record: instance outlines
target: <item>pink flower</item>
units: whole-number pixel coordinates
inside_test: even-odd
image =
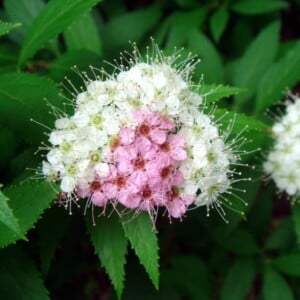
[[[181,195],[178,187],[174,186],[173,186],[170,191],[168,191],[166,197],[167,195],[168,201],[166,207],[168,211],[170,217],[177,218],[181,218],[184,214],[185,213],[188,206],[195,200],[194,197],[185,195]]]
[[[151,183],[152,183],[152,186],[155,186],[155,189],[168,190],[169,190],[171,186],[180,184],[183,182],[183,178],[182,173],[178,170],[177,170],[175,166],[171,164],[170,165],[164,164],[160,162],[159,164],[153,164],[151,167],[151,171],[149,171]]]
[[[89,186],[84,188],[76,188],[76,193],[78,197],[83,198],[90,198],[92,202],[94,205],[102,207],[106,205],[108,199],[106,195],[103,191],[103,187],[104,187],[103,183],[101,183],[101,181],[97,179],[96,179],[92,182],[91,182]]]
[[[103,186],[101,182],[97,180],[94,180],[90,185],[91,196],[91,200],[94,205],[102,207],[106,204],[108,199],[103,191]]]
[[[135,198],[138,203],[137,208],[140,210],[145,211],[152,212],[157,204],[158,200],[160,197],[159,192],[151,188],[147,183],[146,185],[141,188],[139,192],[135,194]]]
[[[79,198],[86,198],[90,196],[91,192],[90,188],[89,186],[84,188],[78,187],[76,187],[76,193]]]
[[[117,168],[116,168],[112,166],[111,169],[111,173],[109,178],[109,182],[106,185],[104,190],[107,198],[112,199],[113,199],[127,207],[132,208],[136,208],[138,205],[138,199],[135,198],[134,187],[130,181],[128,180],[128,176],[124,174],[119,174]]]
[[[180,194],[178,186],[182,184],[184,180],[182,174],[178,169],[179,164],[187,158],[187,154],[185,150],[185,140],[181,135],[173,133],[175,126],[173,122],[157,113],[141,111],[136,111],[133,116],[138,123],[134,128],[126,127],[122,128],[119,133],[111,143],[111,149],[106,159],[109,166],[109,174],[104,178],[99,178],[95,173],[95,178],[88,188],[84,189],[78,189],[78,195],[90,197],[91,201],[97,206],[105,206],[108,200],[114,203],[119,203],[128,208],[140,211],[147,211],[152,217],[156,214],[159,207],[166,207],[170,217],[179,218],[186,212],[187,206],[194,202],[194,197],[184,195]]]
[[[134,142],[135,138],[135,130],[132,129],[127,127],[123,127],[125,128],[122,128],[119,134],[120,141],[121,145],[128,145]]]
[[[177,134],[171,134],[173,135],[169,135],[168,139],[164,143],[160,145],[160,150],[164,153],[170,156],[170,158],[174,159],[176,161],[182,161],[186,159],[187,157],[186,151],[182,148],[185,146],[185,141],[183,137]]]
[[[136,132],[137,136],[145,137],[149,139],[153,142],[157,144],[162,144],[166,141],[167,135],[167,131],[174,130],[176,125],[168,119],[161,116],[157,113],[140,111],[136,111],[134,114],[134,118],[139,122],[139,125]]]

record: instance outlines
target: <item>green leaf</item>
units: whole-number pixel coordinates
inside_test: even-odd
[[[4,3],[5,11],[9,18],[10,22],[19,22],[23,25],[15,31],[10,34],[11,38],[15,41],[21,44],[25,36],[32,24],[37,15],[38,15],[45,5],[44,0],[5,0]]]
[[[45,212],[41,220],[38,225],[39,241],[38,241],[41,266],[41,270],[45,276],[49,269],[51,261],[54,257],[55,253],[60,241],[65,233],[71,219],[70,217],[62,207],[55,206],[45,211]]]
[[[293,40],[281,41],[280,43],[277,57],[282,57],[288,53],[292,48],[296,46],[299,41],[300,40],[294,39]]]
[[[200,28],[205,19],[207,13],[207,9],[203,7],[197,7],[199,8],[187,11],[176,11],[172,14],[166,18],[161,27],[160,26],[155,35],[155,41],[159,44],[163,44],[166,39],[166,48],[172,48],[181,46],[185,43],[186,35],[182,35],[181,33],[188,30],[192,28]]]
[[[230,97],[230,96],[245,92],[247,91],[247,89],[229,86],[210,84],[212,85],[208,85],[204,84],[205,85],[194,86],[193,85],[192,90],[202,96],[205,104],[210,104],[208,103],[216,102],[224,98]]]
[[[8,33],[12,30],[22,25],[19,23],[12,23],[4,22],[0,20],[0,38],[3,34],[4,35]]]
[[[101,59],[99,55],[98,55],[93,52],[85,50],[78,50],[76,51],[69,51],[62,55],[57,59],[52,62],[49,67],[49,76],[54,80],[58,82],[63,80],[66,76],[70,79],[75,86],[79,80],[81,86],[83,84],[82,80],[79,75],[74,72],[71,68],[75,66],[81,71],[85,71],[93,79],[92,74],[89,74],[89,66],[99,67]]]
[[[110,51],[118,51],[122,48],[128,48],[128,42],[131,41],[138,43],[142,40],[140,39],[147,37],[149,32],[158,22],[161,16],[161,9],[157,6],[151,6],[146,8],[134,11],[121,15],[110,20],[105,25],[103,29],[103,38],[105,50]]]
[[[46,78],[31,74],[17,73],[8,73],[6,74],[0,75],[0,111],[1,123],[7,126],[17,133],[26,140],[32,142],[39,142],[44,136],[45,129],[40,125],[34,124],[30,121],[32,117],[36,121],[47,126],[52,126],[55,117],[49,113],[49,108],[44,100],[45,97],[55,106],[59,107],[61,104],[58,96],[59,92],[55,84],[50,80]]]
[[[76,50],[89,50],[96,53],[100,55],[102,51],[102,43],[98,29],[94,19],[92,15],[88,13],[77,20],[65,31],[64,36],[67,47],[69,51]]]
[[[280,99],[281,99],[286,89],[291,88],[299,81],[300,75],[300,70],[299,66],[300,62],[300,42],[298,42],[286,55],[271,67],[268,70],[260,80],[258,88],[257,96],[256,101],[256,112],[260,112],[264,110],[271,105]]]
[[[241,300],[245,299],[251,289],[255,277],[256,271],[256,264],[253,259],[241,258],[237,258],[232,266],[229,270],[222,287],[221,294],[221,300]]]
[[[297,242],[299,246],[300,244],[300,205],[298,203],[294,203],[296,204],[292,205],[292,217],[294,225],[294,233],[295,231],[297,238]]]
[[[218,52],[210,40],[206,36],[196,29],[189,30],[191,31],[186,32],[188,44],[188,48],[201,59],[196,71],[204,75],[204,79],[206,83],[213,83],[211,82],[218,83],[223,82],[224,76],[224,70],[222,61],[220,56]]]
[[[218,42],[220,38],[226,27],[229,20],[229,14],[227,10],[223,8],[216,10],[210,19],[210,30],[212,34],[215,41]]]
[[[3,73],[7,72],[14,71],[16,70],[18,55],[18,53],[16,49],[13,45],[9,44],[1,43],[0,46],[0,74]]]
[[[244,255],[248,255],[257,254],[259,249],[257,244],[252,234],[248,231],[242,228],[240,228],[235,231],[227,238],[226,239],[226,243],[223,239],[222,244],[222,246],[229,251],[234,253],[237,254]]]
[[[300,276],[300,254],[291,254],[287,255],[283,255],[278,257],[273,260],[273,264],[276,269],[288,275],[295,276]]]
[[[43,211],[49,206],[51,201],[55,199],[55,193],[54,191],[47,182],[28,182],[19,185],[11,186],[5,189],[4,188],[4,192],[10,200],[10,206],[12,209],[16,218],[19,222],[19,226],[21,230],[22,235],[25,235],[26,232],[33,227],[34,223],[39,219]],[[18,235],[14,234],[5,235],[1,233],[0,248],[16,241],[19,237]]]
[[[228,139],[229,140],[233,139],[243,131],[243,137],[247,139],[248,143],[244,144],[239,150],[250,151],[249,155],[242,155],[243,160],[247,159],[256,152],[252,152],[260,149],[268,140],[268,129],[267,125],[260,121],[256,119],[252,118],[240,113],[236,113],[230,112],[224,109],[216,109],[213,114],[215,119],[221,130],[229,134]]]
[[[261,1],[245,0],[240,0],[240,1],[233,5],[232,8],[235,11],[242,14],[251,15],[262,14],[271,12],[283,9],[288,7],[288,3],[286,1],[278,0],[265,0]]]
[[[192,29],[201,27],[201,26],[204,21],[207,14],[207,9],[203,7],[199,7],[193,10],[185,11],[177,11],[168,17],[162,26],[159,30],[157,36],[157,42],[161,44],[165,38],[166,40],[166,47],[174,51],[174,47],[186,46],[185,45],[187,38],[186,32],[188,32]]]
[[[27,179],[31,177],[30,176],[36,177],[36,170],[42,167],[40,167],[41,161],[41,157],[37,156],[36,153],[37,149],[36,145],[31,147],[27,148],[22,151],[15,156],[9,163],[9,171],[13,179],[12,184],[16,184],[20,183],[25,180],[29,180]]]
[[[123,216],[122,220],[123,222],[123,226],[126,236],[130,242],[132,248],[133,248],[141,263],[145,268],[156,289],[158,289],[159,281],[158,247],[158,243],[156,233],[151,220],[147,213],[142,213],[138,216],[133,216],[132,214]]]
[[[188,256],[175,256],[171,258],[171,268],[162,271],[162,278],[168,279],[169,284],[171,284],[173,290],[178,290],[184,295],[189,297],[189,299],[197,300],[199,299],[204,300],[208,300],[212,299],[212,278],[206,265],[200,258],[195,256],[190,255]]]
[[[14,136],[13,132],[5,128],[0,128],[0,169],[3,169],[7,167],[10,161],[14,156],[16,151],[17,145],[16,137]]]
[[[291,289],[284,278],[278,273],[274,270],[271,267],[267,266],[264,271],[264,277],[262,293],[264,298],[264,300],[293,300],[294,298],[293,294]]]
[[[1,299],[18,300],[45,300],[50,299],[47,291],[41,278],[41,276],[33,262],[23,253],[21,251],[11,247],[0,251],[0,262],[1,260],[0,269],[0,295]]]
[[[256,193],[254,203],[248,215],[247,221],[248,225],[251,230],[251,232],[256,234],[257,236],[265,238],[265,229],[269,225],[271,221],[274,201],[273,202],[274,187],[270,184],[262,188],[260,184],[259,191],[259,198]],[[247,188],[247,194],[251,191]],[[261,201],[262,198],[265,201]]]
[[[270,250],[287,250],[291,245],[294,239],[293,225],[292,222],[291,218],[287,218],[283,220],[282,220],[278,226],[274,229],[273,229],[271,234],[268,238],[265,243],[265,249]]]
[[[91,225],[91,220],[89,219],[86,221],[87,225],[96,254],[97,253],[102,264],[106,270],[116,290],[119,300],[121,297],[124,286],[124,280],[125,272],[124,267],[125,261],[125,257],[127,250],[127,241],[121,224],[118,216],[115,212],[114,214],[107,218],[103,217],[97,220],[96,226]]]
[[[186,7],[196,6],[198,5],[198,1],[196,0],[176,0],[176,2],[179,6]]]
[[[10,230],[14,232],[14,234],[21,235],[21,234],[17,219],[15,217],[11,209],[8,204],[9,200],[0,190],[0,223],[5,226]],[[2,235],[0,235],[0,243],[1,245],[1,241]]]
[[[65,30],[68,26],[80,16],[85,13],[100,1],[98,0],[67,0],[63,1],[59,0],[53,0],[48,3],[34,21],[32,25],[27,34],[22,47],[19,59],[19,65],[22,65],[27,59],[31,57],[40,49],[44,46],[46,42],[53,38],[58,34]]]
[[[260,79],[265,72],[271,65],[276,55],[278,49],[279,41],[279,30],[280,24],[276,21],[270,25],[265,28],[250,45],[245,53],[236,66],[233,78],[234,85],[241,87],[248,88],[248,92],[244,94],[236,96],[236,104],[239,108],[256,93],[258,85],[259,85]]]

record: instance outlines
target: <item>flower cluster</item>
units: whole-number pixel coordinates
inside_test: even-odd
[[[51,181],[59,181],[61,190],[67,199],[87,198],[96,206],[104,207],[109,203],[115,207],[119,204],[127,208],[138,211],[148,211],[153,217],[160,207],[164,207],[170,217],[179,218],[183,216],[189,206],[193,204],[197,206],[206,205],[208,209],[219,204],[218,196],[229,189],[232,182],[230,164],[237,159],[232,150],[225,142],[212,118],[201,110],[203,98],[190,90],[190,74],[194,64],[188,61],[183,68],[174,68],[174,58],[162,58],[160,54],[144,63],[137,59],[130,61],[130,67],[121,69],[113,75],[87,82],[85,91],[77,95],[75,101],[75,113],[71,116],[64,116],[56,121],[55,126],[49,137],[50,146],[47,158],[43,163],[43,174]]]
[[[273,124],[272,131],[275,140],[273,148],[268,155],[267,160],[264,164],[264,170],[275,182],[278,188],[285,191],[290,196],[300,196],[300,98],[294,97],[294,101],[287,104],[286,112],[277,123]]]

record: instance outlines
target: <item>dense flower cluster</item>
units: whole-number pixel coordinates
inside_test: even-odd
[[[288,103],[285,115],[276,123],[272,126],[272,132],[275,140],[273,148],[268,155],[267,160],[264,164],[264,170],[275,182],[278,188],[287,192],[288,195],[293,196],[300,196],[300,98],[294,97],[294,102]]]
[[[61,190],[67,199],[88,198],[96,206],[105,207],[108,203],[116,207],[118,203],[129,209],[147,211],[153,216],[160,207],[166,208],[169,217],[180,218],[186,211],[188,206],[192,204],[197,206],[206,205],[208,209],[218,204],[218,196],[229,189],[231,184],[230,165],[236,158],[229,146],[226,146],[224,140],[210,116],[201,111],[202,97],[190,90],[189,80],[191,64],[187,64],[185,68],[176,69],[169,58],[156,58],[146,62],[132,61],[130,68],[123,68],[115,75],[87,82],[86,90],[76,96],[74,116],[64,116],[56,121],[55,128],[49,136],[50,145],[47,159],[43,163],[43,173],[49,180],[59,181]]]

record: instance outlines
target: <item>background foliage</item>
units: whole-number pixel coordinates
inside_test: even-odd
[[[246,135],[254,141],[244,146],[246,151],[270,146],[268,126],[273,122],[265,116],[266,109],[276,110],[285,90],[299,91],[300,73],[300,2],[277,0],[254,1],[250,0],[205,1],[189,0],[126,1],[72,0],[5,0],[0,8],[0,151],[1,184],[0,203],[0,299],[117,299],[169,299],[212,299],[231,300],[250,299],[281,300],[300,299],[300,207],[292,204],[285,196],[276,194],[274,185],[262,182],[261,164],[265,150],[261,153],[255,152],[244,157],[245,162],[256,165],[256,169],[242,169],[244,176],[254,180],[237,184],[237,188],[248,190],[240,196],[249,204],[245,207],[241,202],[231,198],[233,210],[244,211],[244,215],[227,209],[228,225],[214,212],[207,219],[205,209],[191,210],[183,221],[175,221],[171,224],[164,218],[159,218],[157,224],[158,233],[154,231],[147,215],[120,220],[116,215],[96,219],[97,226],[93,226],[90,212],[83,218],[81,208],[74,208],[72,216],[54,204],[55,192],[42,180],[27,180],[41,164],[41,153],[35,153],[42,142],[47,140],[45,129],[30,120],[52,127],[54,118],[49,112],[51,105],[68,111],[68,106],[64,104],[65,86],[60,84],[67,75],[78,89],[83,84],[77,74],[69,68],[75,65],[81,70],[88,70],[89,65],[109,68],[102,61],[118,58],[119,52],[130,48],[129,40],[136,42],[141,51],[148,45],[151,37],[167,52],[182,47],[202,58],[193,77],[198,83],[204,74],[204,84],[199,92],[207,94],[207,103],[218,101],[217,119],[226,109],[231,112],[220,121],[225,128],[237,112],[233,134],[248,126]]]

